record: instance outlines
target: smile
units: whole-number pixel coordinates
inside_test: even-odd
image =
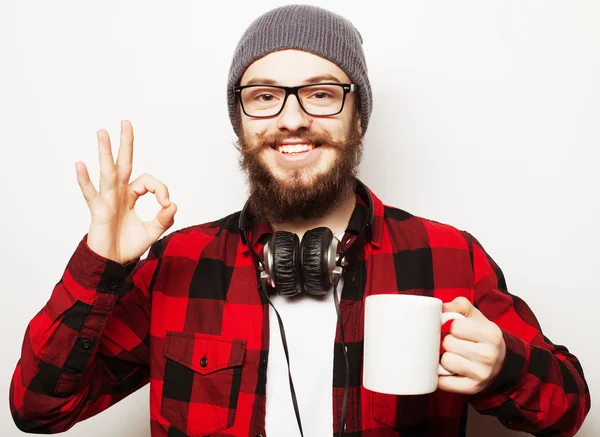
[[[315,161],[320,154],[321,144],[301,143],[296,144],[279,144],[271,148],[272,150],[280,153],[276,154],[279,163],[285,165],[297,165],[301,163],[304,165]]]
[[[284,154],[296,154],[301,153],[308,152],[314,149],[316,145],[307,143],[305,144],[299,144],[281,145],[281,144],[276,147],[276,150]]]

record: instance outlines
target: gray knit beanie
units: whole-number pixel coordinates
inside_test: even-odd
[[[235,133],[239,136],[241,132],[237,124],[235,95],[233,89],[239,82],[248,66],[258,59],[274,51],[285,49],[298,49],[318,55],[338,65],[349,77],[356,86],[359,97],[363,135],[367,128],[372,109],[372,94],[367,72],[367,67],[362,45],[362,36],[349,20],[322,8],[308,5],[286,5],[272,10],[257,18],[243,34],[235,50],[228,77],[227,92],[229,115]]]

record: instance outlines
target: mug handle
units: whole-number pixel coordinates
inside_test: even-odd
[[[444,312],[442,313],[441,314],[441,323],[442,325],[446,323],[447,321],[461,318],[465,318],[465,316],[459,313],[453,312]],[[441,376],[450,376],[456,374],[451,372],[446,369],[440,364],[438,364],[437,374]]]

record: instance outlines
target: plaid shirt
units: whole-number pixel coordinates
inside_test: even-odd
[[[269,309],[257,286],[257,271],[247,248],[240,243],[238,212],[215,222],[189,227],[167,235],[153,244],[146,258],[121,265],[91,251],[84,235],[46,305],[29,323],[10,389],[10,406],[15,423],[23,432],[58,433],[100,412],[150,382],[151,436],[264,436],[266,374],[269,339]],[[580,427],[590,407],[590,396],[580,363],[565,347],[556,345],[544,336],[534,315],[523,300],[508,293],[502,271],[470,233],[384,205],[375,195],[372,240],[364,245],[357,260],[344,271],[341,311],[350,366],[350,381],[346,436],[405,436],[456,437],[465,435],[468,403],[481,413],[496,416],[507,428],[545,435],[573,436]],[[440,391],[420,396],[396,396],[371,392],[362,387],[363,321],[364,297],[376,293],[400,293],[434,296],[446,302],[463,295],[502,329],[507,348],[503,368],[490,386],[472,397]],[[338,329],[334,349],[333,384],[333,433],[339,433],[344,385],[345,362]],[[271,227],[259,221],[250,232],[250,242],[259,253]],[[359,198],[350,223],[366,211]]]

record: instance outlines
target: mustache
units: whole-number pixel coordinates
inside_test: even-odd
[[[241,152],[248,154],[256,154],[265,147],[276,148],[277,145],[287,140],[297,140],[312,144],[316,147],[326,145],[338,148],[342,148],[345,147],[345,141],[335,141],[328,132],[321,132],[299,131],[292,135],[288,133],[278,132],[270,134],[266,134],[259,136],[255,147],[251,148],[248,147],[245,141],[242,142]]]

